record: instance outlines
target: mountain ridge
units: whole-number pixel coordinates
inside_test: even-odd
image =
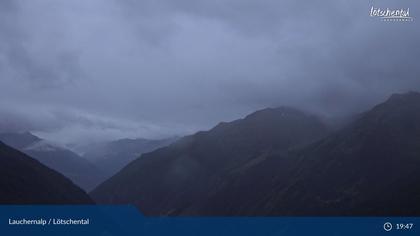
[[[10,147],[0,141],[0,204],[93,204],[93,202],[86,193],[61,174],[43,165],[38,161],[17,150]]]
[[[36,136],[29,132],[13,133],[0,133],[0,140],[13,147],[38,160],[45,165],[63,174],[67,177],[86,190],[90,190],[95,187],[102,178],[102,173],[91,163],[70,150],[64,147],[52,144],[51,142],[44,140]]]
[[[266,109],[253,113],[242,119],[226,123],[221,123],[213,129],[188,136],[169,146],[144,155],[143,159],[132,162],[117,174],[91,192],[91,196],[100,203],[133,203],[146,215],[288,215],[415,215],[420,214],[420,207],[417,200],[420,196],[420,192],[411,186],[417,186],[420,181],[420,159],[417,155],[420,151],[420,93],[394,94],[388,100],[375,106],[344,127],[332,133],[301,145],[289,145],[294,133],[287,129],[291,127],[303,128],[306,120],[290,111],[285,117],[281,110]],[[280,118],[289,121],[281,129],[269,122]],[[272,147],[274,137],[283,137],[285,142]],[[256,141],[251,146],[246,140]],[[266,134],[262,130],[274,132]]]
[[[234,169],[251,161],[257,155],[276,149],[282,151],[314,140],[321,137],[327,133],[327,128],[321,121],[316,118],[294,110],[276,109],[265,109],[231,122],[222,123],[207,131],[200,131],[193,135],[187,136],[166,147],[161,148],[153,152],[144,154],[141,158],[130,163],[113,177],[106,181],[91,192],[92,196],[101,203],[135,203],[146,214],[175,214],[180,209],[172,210],[172,204],[181,206],[189,204],[188,202],[195,201],[206,195],[206,186],[214,186]],[[131,198],[130,190],[138,193],[141,199]],[[98,194],[102,191],[113,192],[109,194]],[[156,203],[156,208],[146,206],[151,206]],[[131,186],[129,190],[123,186]]]
[[[127,164],[132,161],[140,157],[144,153],[150,152],[158,148],[169,145],[177,139],[175,138],[170,138],[153,140],[140,138],[132,139],[121,139],[113,141],[101,143],[96,145],[90,146],[86,151],[83,156],[85,159],[89,160],[96,166],[104,173],[104,178],[102,178],[102,182],[107,178],[112,176]]]

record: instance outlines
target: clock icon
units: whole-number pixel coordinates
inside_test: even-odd
[[[383,226],[384,230],[388,232],[392,230],[393,227],[391,223],[390,222],[386,222]]]

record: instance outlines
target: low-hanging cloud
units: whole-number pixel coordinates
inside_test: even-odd
[[[15,129],[29,129],[65,142],[79,141],[86,137],[116,137],[131,136],[156,137],[168,135],[179,135],[210,127],[220,121],[232,120],[260,108],[287,105],[331,116],[348,114],[365,109],[395,92],[418,90],[420,86],[418,59],[420,55],[420,28],[415,18],[413,22],[385,22],[369,17],[370,7],[409,8],[413,17],[419,16],[420,4],[414,0],[353,1],[329,0],[322,1],[226,0],[207,1],[187,0],[173,1],[169,0],[75,1],[28,0],[8,1],[0,2],[0,82],[1,94],[0,125]]]

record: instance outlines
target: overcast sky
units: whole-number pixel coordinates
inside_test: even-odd
[[[261,108],[288,105],[330,116],[343,115],[361,111],[384,99],[392,93],[420,89],[420,3],[416,0],[344,0],[305,1],[299,0],[71,0],[0,0],[0,130],[28,130],[58,142],[79,142],[126,137],[158,138],[167,136],[188,134],[201,129],[207,129],[221,121],[229,121]],[[409,8],[414,22],[385,22],[369,16],[370,7]]]

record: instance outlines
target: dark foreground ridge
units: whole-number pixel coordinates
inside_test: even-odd
[[[48,143],[47,141],[43,140],[29,132],[23,133],[0,133],[0,141],[34,158],[50,168],[64,175],[86,191],[90,191],[105,179],[105,174],[90,162],[72,151],[66,148]]]
[[[0,142],[0,204],[93,204],[93,202],[87,194],[65,177],[43,165],[36,160],[19,151],[16,150]]]

